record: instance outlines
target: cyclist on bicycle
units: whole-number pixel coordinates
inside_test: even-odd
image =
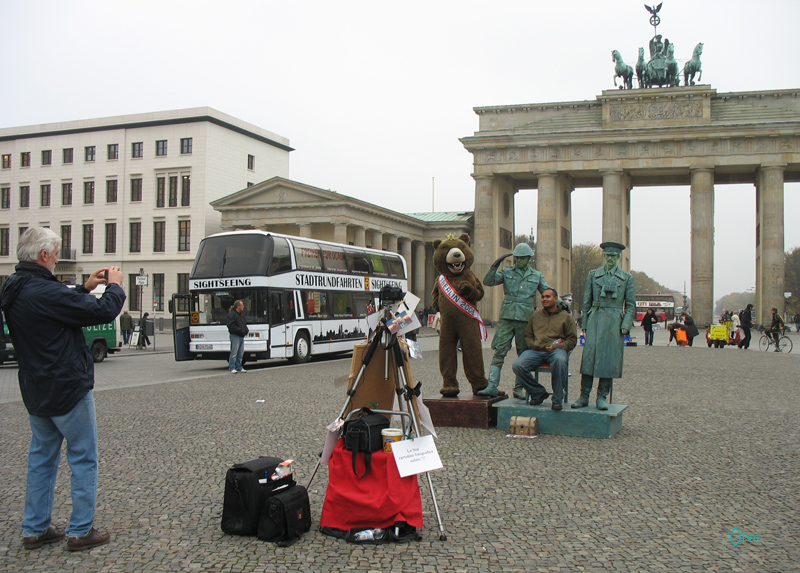
[[[771,335],[775,342],[775,352],[780,352],[778,345],[779,338],[785,327],[784,321],[778,312],[776,308],[771,308],[772,318],[772,322],[769,330],[766,331],[766,334]]]

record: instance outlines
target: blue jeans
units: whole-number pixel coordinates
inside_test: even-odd
[[[93,524],[97,489],[98,464],[95,404],[91,389],[82,400],[67,414],[61,416],[47,417],[29,416],[32,436],[29,452],[23,528],[23,536],[39,536],[46,532],[51,523],[55,487],[63,439],[67,440],[67,458],[71,472],[72,513],[66,531],[68,536],[79,537],[89,532]]]
[[[654,333],[651,329],[650,331],[645,330],[644,332],[645,338],[645,345],[653,345]]]
[[[517,381],[525,388],[533,399],[537,400],[548,393],[541,384],[537,383],[531,373],[532,370],[546,363],[550,365],[553,394],[552,404],[561,404],[563,400],[563,387],[568,375],[569,356],[565,350],[558,348],[548,352],[529,349],[522,352],[512,367],[517,377]]]
[[[243,370],[243,366],[242,362],[244,351],[244,337],[232,334],[230,334],[230,344],[231,348],[229,358],[229,371],[239,371]]]

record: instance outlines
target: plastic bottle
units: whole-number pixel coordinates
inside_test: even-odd
[[[386,529],[374,528],[376,529],[367,529],[357,532],[353,536],[353,540],[356,542],[379,541],[384,539],[386,535]]]

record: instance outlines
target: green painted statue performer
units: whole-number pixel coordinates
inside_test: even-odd
[[[622,251],[626,245],[614,242],[604,242],[600,246],[603,250],[604,266],[589,272],[584,293],[583,310],[583,326],[586,334],[581,367],[581,394],[577,401],[572,404],[571,408],[580,408],[588,406],[594,377],[599,378],[596,405],[598,410],[608,410],[608,397],[612,384],[612,378],[621,378],[623,369],[624,338],[629,332],[632,326],[635,314],[636,303],[633,276],[616,266]]]
[[[525,341],[525,329],[534,311],[534,303],[537,290],[542,293],[549,287],[541,272],[529,265],[534,253],[528,244],[521,243],[515,246],[514,252],[502,256],[495,261],[483,279],[483,284],[490,287],[503,284],[505,295],[500,313],[500,319],[491,345],[494,352],[487,387],[476,394],[487,396],[497,396],[504,393],[498,390],[502,367],[513,340],[519,356],[527,347]],[[525,390],[520,382],[516,381],[513,393],[515,398],[526,399]],[[515,265],[498,270],[505,258],[513,255]]]

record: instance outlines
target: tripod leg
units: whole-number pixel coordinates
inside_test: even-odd
[[[406,390],[403,394],[409,412],[415,435],[420,437],[420,429],[418,420],[419,415],[411,388],[409,387],[405,376],[404,367],[406,358],[402,351],[398,343],[395,347],[395,363],[397,370],[397,384],[401,384]],[[425,472],[432,501],[440,532],[439,541],[446,541],[447,537],[445,533],[431,477],[429,472]]]

